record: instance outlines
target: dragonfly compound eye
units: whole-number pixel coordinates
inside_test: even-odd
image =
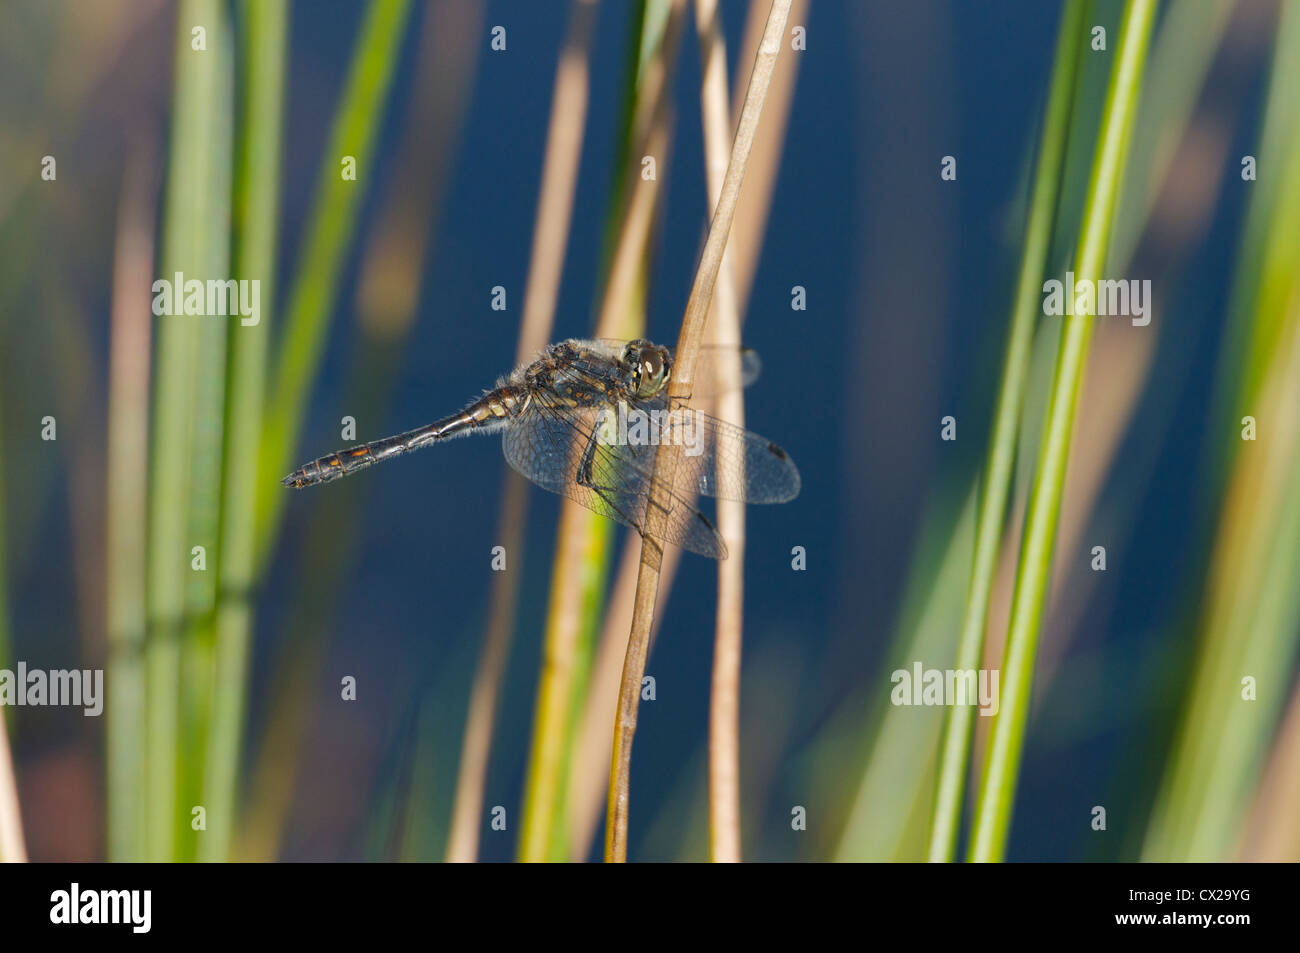
[[[644,396],[650,396],[657,392],[663,384],[665,365],[662,357],[657,350],[646,350],[641,356],[635,377],[638,391]]]

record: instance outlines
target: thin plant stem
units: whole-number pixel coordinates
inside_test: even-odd
[[[612,724],[607,714],[616,705],[625,641],[631,620],[639,556],[639,539],[629,537],[615,574],[617,581],[609,598],[572,767],[569,858],[587,858],[601,818],[608,785],[608,755],[612,742]],[[755,269],[774,189],[801,57],[790,56],[779,58],[764,107],[764,120],[756,134],[746,172],[745,189],[746,201],[738,206],[726,257],[736,290],[736,310],[743,323],[744,305]],[[746,89],[744,66],[751,63],[766,24],[767,11],[759,3],[751,6],[743,45],[735,73],[734,113],[739,114]],[[653,647],[662,611],[671,590],[682,553],[674,547],[664,552],[650,651]],[[807,0],[795,0],[790,11],[788,23],[802,23],[808,7]]]
[[[1300,249],[1294,225],[1300,204],[1300,128],[1293,109],[1295,50],[1300,44],[1300,17],[1289,6],[1282,14],[1259,156],[1274,171],[1255,194],[1234,293],[1234,313],[1242,324],[1223,364],[1237,390],[1225,405],[1222,423],[1234,429],[1253,417],[1261,430],[1258,443],[1243,439],[1232,457],[1209,568],[1201,634],[1183,708],[1143,846],[1143,860],[1219,860],[1230,854],[1241,833],[1243,800],[1255,784],[1292,670],[1300,600],[1294,581],[1300,558],[1300,499],[1294,490],[1300,469],[1300,316],[1300,284],[1296,280]],[[1242,680],[1247,674],[1259,682],[1258,698],[1246,698]]]
[[[137,135],[124,172],[114,250],[109,382],[106,496],[106,608],[108,641],[106,711],[107,854],[110,861],[140,860],[146,856],[144,799],[139,796],[146,766],[144,649],[146,626],[145,586],[151,321],[150,300],[154,255],[154,211],[156,203],[156,136]]]
[[[765,120],[756,133],[748,165],[745,189],[746,201],[738,207],[728,250],[736,293],[736,309],[743,323],[765,235],[783,151],[786,145],[786,134],[803,55],[788,55],[778,61],[764,109]],[[765,26],[765,14],[761,3],[751,3],[732,83],[733,93],[729,115],[734,120],[740,114],[746,89],[744,70],[746,64],[751,63]],[[795,26],[806,25],[810,0],[794,0],[790,8],[787,37]]]
[[[597,337],[627,339],[644,336],[647,323],[646,309],[653,236],[665,193],[655,180],[641,176],[640,156],[660,156],[658,179],[671,181],[669,166],[673,126],[671,80],[675,75],[687,0],[648,0],[638,20],[640,47],[635,66],[636,85],[628,91],[630,121],[622,150],[610,208],[611,227],[616,236],[595,330]],[[562,861],[569,855],[573,761],[581,743],[582,710],[590,691],[598,635],[602,627],[613,554],[614,525],[585,508],[566,500],[553,573],[556,594],[551,609],[564,606],[568,597],[577,596],[577,613],[552,612],[550,619],[578,626],[572,646],[573,669],[560,770],[560,795],[556,800],[548,841],[547,860]],[[588,568],[581,573],[568,570],[575,562]]]
[[[0,863],[27,862],[27,857],[17,787],[4,711],[0,707]]]
[[[192,567],[190,477],[200,365],[200,324],[188,319],[164,316],[158,319],[157,372],[155,377],[148,518],[146,684],[148,757],[145,797],[148,826],[148,860],[173,861],[182,821],[178,810],[181,643]],[[175,53],[175,94],[161,272],[170,279],[177,271],[192,276],[221,275],[228,237],[222,208],[229,190],[213,145],[221,140],[223,93],[221,52],[226,42],[222,7],[214,0],[188,0],[179,7]],[[191,26],[205,23],[208,50],[200,52],[191,49]]]
[[[740,501],[718,500],[718,528],[730,555],[718,563],[718,602],[710,699],[708,767],[711,859],[716,862],[741,862],[740,757],[739,722],[743,619],[745,507]],[[731,128],[725,44],[716,0],[695,0],[696,22],[701,45],[702,73],[701,108],[709,200],[712,208],[718,200],[726,171]],[[724,253],[718,278],[713,318],[706,327],[712,343],[740,344],[740,322],[731,253]],[[731,359],[719,368],[717,417],[742,429],[744,425],[744,400],[737,361]]]
[[[243,730],[249,647],[253,617],[250,593],[256,579],[254,505],[258,493],[256,457],[240,450],[257,444],[261,431],[265,372],[270,322],[259,317],[257,325],[232,319],[228,331],[229,374],[225,410],[225,440],[216,613],[215,682],[204,785],[208,827],[197,852],[200,860],[219,861],[228,857],[236,823],[236,787]],[[235,279],[260,282],[260,303],[273,310],[284,92],[287,54],[288,13],[286,4],[245,2],[241,10],[246,44],[243,122],[236,187],[236,220],[239,224],[235,256]]]
[[[384,177],[379,209],[364,245],[356,293],[354,360],[336,406],[358,420],[377,422],[387,419],[417,311],[426,253],[434,235],[481,45],[462,43],[462,37],[478,34],[483,13],[475,0],[452,0],[430,6],[424,14],[417,46],[413,91],[399,124],[404,132],[394,160],[394,171]],[[369,482],[349,483],[324,499],[300,548],[309,555],[296,563],[290,603],[294,608],[282,625],[268,683],[277,687],[250,775],[248,798],[234,852],[240,860],[274,860],[283,840],[305,735],[312,718],[314,691],[325,650],[318,634],[329,629],[336,610],[335,601],[321,593],[338,593],[356,558],[356,548],[334,546],[331,540],[355,538],[363,530]]]
[[[611,522],[568,500],[561,507],[544,640],[544,663],[540,677],[533,739],[525,797],[525,836],[520,840],[522,860],[561,860],[567,855],[570,770],[580,720],[578,713],[591,668],[591,649],[604,600],[613,530]],[[640,336],[644,328],[644,270],[659,189],[658,183],[625,170],[626,189],[616,189],[610,218],[618,224],[595,332],[599,337],[624,338]],[[630,149],[624,162],[639,170],[640,155],[667,155],[670,92],[667,80],[673,75],[685,0],[669,0],[657,11],[649,3],[641,24],[639,68],[634,73],[635,90],[630,96]]]
[[[0,862],[23,862],[27,859],[16,780],[4,709],[0,705]],[[5,542],[4,523],[5,501],[2,482],[0,482],[0,666],[7,666],[9,662],[7,583],[4,546]]]
[[[989,745],[977,806],[971,845],[972,861],[999,861],[1004,855],[1023,745],[1038,637],[1040,632],[1079,389],[1095,319],[1093,314],[1066,315],[1045,428],[1028,507],[1003,670],[1000,708]],[[1114,210],[1138,101],[1156,4],[1154,0],[1129,0],[1125,7],[1086,199],[1076,259],[1076,280],[1098,280],[1104,268]]]
[[[886,696],[872,698],[873,711],[864,715],[845,710],[841,731],[866,741],[864,764],[848,813],[846,824],[832,855],[836,862],[916,861],[924,852],[934,790],[933,773],[943,726],[939,710],[933,709],[919,717],[900,717],[900,711],[917,716],[923,713],[892,705]],[[977,480],[969,479],[959,500],[951,489],[937,498],[925,515],[914,551],[895,629],[884,668],[887,672],[912,665],[918,659],[954,656],[970,575],[978,500]]]
[[[744,176],[745,169],[775,65],[780,52],[791,0],[773,0],[731,151],[726,174],[685,311],[668,392],[669,405],[674,411],[688,402],[693,393],[695,365]],[[631,749],[658,586],[662,551],[659,541],[667,509],[663,495],[673,484],[680,446],[660,447],[653,472],[633,617],[621,683],[612,750],[605,860],[626,862]]]
[[[583,140],[589,92],[589,63],[597,4],[594,0],[574,0],[565,44],[557,67],[521,326],[515,360],[522,364],[542,349],[551,336],[569,233]],[[508,472],[496,536],[511,560],[508,571],[494,574],[489,622],[471,690],[453,808],[446,858],[453,863],[476,860],[482,807],[498,695],[515,618],[527,506],[527,485],[514,471]],[[524,839],[528,832],[526,807]]]
[[[660,191],[657,181],[629,173],[631,182],[626,195],[597,319],[597,334],[605,336],[623,336],[644,327],[643,304],[647,250]],[[669,150],[671,118],[671,96],[670,81],[674,74],[685,4],[685,0],[666,0],[667,11],[660,28],[654,29],[660,18],[646,15],[642,51],[648,58],[641,64],[633,113],[628,163],[639,170],[641,157],[647,155],[666,157]]]
[[[216,607],[219,575],[226,382],[228,363],[227,340],[230,322],[239,323],[239,314],[201,320],[197,329],[198,360],[191,384],[193,401],[188,467],[186,546],[191,558],[200,545],[203,550],[202,564],[191,559],[185,585],[185,608],[180,640],[180,708],[176,835],[176,860],[196,860],[199,843],[208,837],[192,825],[195,806],[202,805],[206,816],[212,806],[204,802],[204,773],[215,687],[216,643]],[[233,164],[234,102],[234,45],[229,11],[222,4],[219,23],[208,28],[208,55],[215,60],[214,115],[204,146],[212,155],[207,171],[208,206],[204,219],[204,262],[196,274],[230,276],[230,234]]]
[[[1300,814],[1294,808],[1300,801],[1300,684],[1293,691],[1266,768],[1262,776],[1240,841],[1237,859],[1248,862],[1270,862],[1295,861],[1300,859]]]
[[[1134,136],[1112,233],[1108,272],[1119,273],[1149,220],[1167,218],[1173,205],[1182,211],[1185,190],[1165,191],[1154,208],[1145,193],[1163,180],[1166,152],[1175,155],[1189,125],[1188,101],[1195,101],[1215,54],[1215,44],[1195,35],[1189,60],[1187,21],[1195,21],[1204,35],[1222,36],[1224,28],[1220,11],[1207,21],[1203,12],[1174,5],[1161,20],[1158,36],[1154,38],[1136,123],[1142,134]],[[889,707],[883,715],[849,823],[844,830],[836,856],[848,860],[876,859],[915,860],[927,857],[931,835],[931,803],[926,794],[936,794],[932,768],[942,725],[933,732],[909,710]],[[1103,386],[1097,369],[1109,363],[1094,357],[1085,376],[1081,401],[1092,408],[1088,395],[1104,386],[1106,412],[1084,419],[1073,450],[1057,546],[1063,551],[1072,551],[1086,513],[1118,446],[1132,403],[1144,390],[1129,370],[1112,371]],[[1022,513],[1005,526],[986,626],[985,659],[1002,654],[1000,635],[1004,636],[1022,521]],[[958,603],[950,618],[934,619],[941,630],[959,634],[971,577],[970,568],[974,550],[974,517],[981,481],[973,479],[968,531],[949,524],[944,533],[966,556],[958,585],[936,583],[923,600]],[[1121,368],[1147,365],[1140,355],[1153,351],[1156,334],[1131,335],[1126,328],[1101,326],[1094,349],[1116,335],[1123,337]],[[1063,596],[1062,617],[1087,600],[1076,585],[1061,591],[1060,584],[1068,569],[1060,564],[1054,571],[1049,605],[1060,592]],[[890,656],[904,662],[937,655],[957,656],[957,638],[951,644],[891,649]],[[1044,405],[1050,379],[1037,386],[1039,349],[1049,353],[1048,341],[1035,341],[1026,406],[1039,400],[1032,395],[1041,392]],[[907,593],[929,586],[932,561],[919,554],[908,575]],[[1045,672],[1058,645],[1048,639],[1037,663],[1039,694],[1046,688]],[[1016,456],[1023,461],[1033,427],[1026,424],[1033,413],[1025,411]],[[1059,211],[1052,244],[1059,247],[1067,232]],[[1082,137],[1078,105],[1069,136],[1072,143]],[[918,831],[910,821],[922,801],[926,818]],[[1026,201],[1032,193],[1032,163],[1026,162]],[[1034,461],[1018,466],[1014,482],[1019,485]],[[902,625],[894,639],[901,644],[909,641],[909,625]],[[952,520],[938,515],[943,504],[931,504],[928,519]],[[1186,228],[1181,241],[1193,241],[1198,229]],[[1176,144],[1167,150],[1153,146],[1157,141]],[[1144,210],[1142,216],[1123,214],[1132,208]],[[950,576],[946,569],[937,572],[936,580]],[[978,779],[979,766],[968,772]]]
[[[278,481],[293,464],[294,453],[308,404],[308,395],[321,361],[342,271],[342,260],[354,234],[356,216],[367,183],[375,180],[374,145],[385,111],[383,107],[399,59],[398,52],[410,6],[409,0],[374,0],[367,9],[316,186],[313,211],[286,308],[285,325],[270,381],[259,458],[256,553],[259,566],[264,565],[275,539],[286,498]],[[342,177],[346,159],[355,159],[355,180]]]
[[[957,671],[976,671],[982,658],[986,617],[992,589],[1014,461],[1021,406],[1027,385],[1033,334],[1040,305],[1040,285],[1047,258],[1059,193],[1079,63],[1086,39],[1089,0],[1070,0],[1062,14],[1028,217],[1023,255],[980,499],[973,563],[956,664]],[[954,705],[949,709],[941,751],[929,849],[930,861],[953,860],[970,749],[973,705]]]

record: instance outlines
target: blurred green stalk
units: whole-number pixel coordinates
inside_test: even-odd
[[[594,655],[593,645],[603,622],[615,524],[567,501],[561,509],[544,637],[545,664],[540,675],[526,780],[518,859],[525,862],[560,861],[568,859],[571,767]],[[643,147],[663,89],[645,82],[651,63],[670,73],[675,62],[683,4],[677,0],[647,0],[636,13],[633,25],[639,36],[627,52],[636,58],[626,73],[620,140],[606,229],[607,245],[603,297],[608,298],[617,248],[627,232],[632,188],[629,157]],[[645,329],[644,259],[622,308],[607,324],[603,302],[597,322],[596,336],[634,339]],[[644,117],[648,128],[637,129],[637,118]]]
[[[410,5],[409,0],[375,0],[369,6],[357,44],[329,143],[323,157],[311,218],[286,309],[285,328],[270,382],[258,464],[255,527],[255,562],[264,565],[275,538],[288,492],[279,492],[279,481],[294,465],[294,454],[323,352],[330,319],[335,305],[343,259],[353,237],[356,214],[367,183],[374,179],[374,142],[385,113],[384,105],[399,58],[401,41]],[[356,181],[342,178],[345,156],[355,159]]]
[[[215,621],[220,553],[221,493],[228,326],[241,320],[235,315],[210,315],[199,319],[197,331],[199,358],[192,385],[194,398],[189,465],[187,547],[204,549],[204,568],[187,573],[184,616],[180,647],[180,747],[177,825],[177,860],[192,861],[197,855],[199,841],[206,838],[208,805],[203,802],[206,752],[213,699],[215,660]],[[230,274],[230,228],[234,99],[234,44],[228,8],[222,4],[219,24],[209,30],[207,55],[215,61],[216,107],[206,146],[212,157],[207,183],[210,205],[204,220],[208,230],[203,278],[225,280]],[[199,829],[195,811],[201,805],[204,813]]]
[[[866,733],[856,728],[843,730],[847,738],[869,733],[872,737],[844,830],[833,849],[836,862],[915,861],[922,852],[925,833],[913,831],[918,813],[924,825],[930,812],[935,754],[942,727],[940,711],[932,706],[896,706],[889,703],[889,695],[876,695]],[[915,660],[952,657],[965,602],[965,588],[970,578],[978,498],[973,479],[960,502],[949,491],[939,495],[927,514],[912,563],[895,636],[888,657],[887,670],[909,669]],[[838,771],[839,755],[831,754],[826,769],[828,778]]]
[[[361,259],[354,312],[355,339],[347,383],[332,398],[336,416],[345,411],[359,421],[387,420],[416,314],[426,252],[433,235],[478,54],[476,45],[466,49],[460,38],[478,30],[481,13],[468,1],[429,8],[420,27],[413,91],[400,125],[403,131]],[[274,860],[279,854],[290,812],[303,738],[311,721],[320,667],[327,652],[320,637],[333,623],[341,587],[362,551],[335,545],[336,540],[355,538],[363,526],[372,481],[346,482],[313,504],[313,518],[298,548],[305,556],[295,561],[288,603],[292,608],[280,624],[282,634],[271,639],[276,649],[268,671],[276,690],[264,717],[233,853],[241,860]],[[260,492],[284,492],[277,486],[259,487]]]
[[[243,44],[244,98],[235,195],[235,279],[260,282],[260,301],[265,317],[253,326],[231,318],[227,331],[230,357],[225,406],[225,444],[218,571],[219,591],[216,615],[215,685],[204,786],[209,828],[199,844],[198,858],[207,862],[228,859],[237,811],[236,792],[244,715],[249,644],[253,612],[249,594],[255,582],[255,502],[259,492],[256,456],[245,449],[257,445],[261,432],[265,371],[270,328],[265,316],[274,312],[284,86],[287,63],[288,5],[243,0],[240,8]]]
[[[141,793],[146,767],[146,720],[144,654],[146,630],[146,534],[148,501],[151,314],[149,306],[151,278],[155,263],[155,137],[149,136],[129,153],[119,204],[117,233],[115,241],[106,454],[105,610],[107,639],[106,746],[107,857],[111,861],[137,861],[147,856],[145,803]]]
[[[1143,860],[1224,860],[1231,855],[1281,709],[1290,687],[1300,616],[1300,493],[1300,279],[1300,232],[1300,118],[1295,107],[1295,87],[1300,78],[1300,8],[1284,5],[1258,159],[1259,181],[1248,185],[1254,193],[1231,308],[1236,323],[1223,350],[1224,395],[1216,423],[1218,457],[1227,443],[1232,461],[1208,580],[1203,633],[1187,697],[1143,849]],[[1244,415],[1257,419],[1257,442],[1237,439]],[[1246,696],[1244,681],[1254,679],[1254,695]]]
[[[1086,44],[1090,0],[1070,0],[1062,13],[1028,219],[1017,290],[981,493],[971,576],[955,669],[977,671],[981,664],[987,611],[992,589],[1015,456],[1019,419],[1028,378],[1032,339],[1041,307],[1041,287],[1061,185],[1065,151],[1080,59]],[[974,705],[953,705],[949,709],[941,753],[929,851],[930,861],[953,860],[970,748]]]
[[[1001,704],[992,732],[971,842],[971,860],[998,861],[1004,855],[1023,745],[1038,640],[1046,597],[1077,400],[1095,315],[1063,316],[1064,327],[1046,425],[1028,507],[1003,668]],[[1076,281],[1102,278],[1113,216],[1139,96],[1156,4],[1153,0],[1129,0],[1125,7],[1088,190],[1076,260]]]
[[[187,824],[189,811],[179,812],[177,763],[180,716],[181,642],[191,578],[191,458],[212,435],[197,432],[196,419],[201,397],[198,382],[210,357],[200,352],[205,323],[224,320],[182,315],[159,316],[150,473],[147,590],[148,639],[146,648],[147,748],[146,815],[148,819],[148,860],[167,861],[176,858],[176,831]],[[179,271],[188,279],[224,278],[228,241],[226,206],[229,194],[228,157],[220,154],[228,121],[228,74],[223,75],[226,24],[222,5],[216,0],[185,0],[178,11],[175,62],[175,85],[161,275],[170,282]],[[192,28],[204,27],[206,50],[192,50]]]

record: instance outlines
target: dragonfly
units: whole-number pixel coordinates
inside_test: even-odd
[[[726,559],[728,550],[716,527],[696,506],[698,495],[758,504],[789,502],[800,494],[801,477],[792,459],[778,445],[754,433],[690,408],[670,408],[667,394],[675,360],[672,350],[646,340],[571,339],[548,345],[538,357],[499,379],[494,387],[456,413],[416,429],[324,455],[300,467],[280,482],[296,489],[327,483],[406,453],[463,435],[502,432],[503,453],[510,466],[536,485],[653,538],[713,559]],[[755,380],[760,366],[756,353],[746,348],[714,346],[701,350],[695,392],[706,393],[726,380],[743,387]],[[650,499],[657,452],[671,446],[676,457],[671,486],[662,484]],[[664,511],[660,519],[650,519],[652,505]]]

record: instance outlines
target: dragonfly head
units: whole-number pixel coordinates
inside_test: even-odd
[[[623,364],[630,374],[630,388],[635,396],[643,399],[652,397],[659,393],[667,384],[671,367],[671,363],[668,349],[643,339],[628,342],[623,355]]]

